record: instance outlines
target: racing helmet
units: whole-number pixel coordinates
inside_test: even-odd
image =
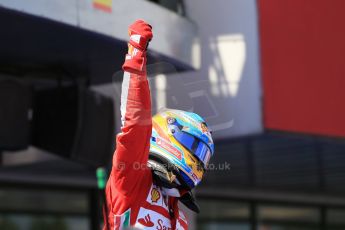
[[[204,173],[208,166],[210,159],[214,153],[214,145],[211,133],[204,119],[195,113],[171,109],[163,109],[152,118],[152,133],[150,145],[150,149],[149,162],[158,162],[165,165],[168,170],[166,173],[171,173],[174,177],[169,179],[171,183],[176,183],[183,188],[190,190],[199,184],[202,179]]]

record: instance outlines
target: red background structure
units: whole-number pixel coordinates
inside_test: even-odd
[[[345,4],[345,0],[334,0],[330,1],[324,0],[259,0],[259,18],[263,85],[264,93],[264,126],[269,129],[335,136],[345,136]]]

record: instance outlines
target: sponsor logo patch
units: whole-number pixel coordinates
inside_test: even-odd
[[[172,154],[180,160],[181,160],[182,156],[181,157],[181,152],[174,147],[172,145],[161,138],[157,138],[157,139],[156,143],[161,147],[168,151],[168,152]]]
[[[208,131],[208,130],[207,126],[203,123],[201,123],[201,129],[203,133],[207,133]]]
[[[146,199],[146,201],[152,205],[157,206],[159,206],[167,210],[168,210],[167,204],[164,201],[163,197],[162,192],[158,186],[152,185],[150,190]]]
[[[154,225],[154,224],[151,220],[150,214],[147,214],[145,217],[138,219],[138,222],[142,225],[146,227],[153,227]]]
[[[135,227],[137,227],[141,229],[163,230],[172,230],[171,224],[169,219],[165,217],[161,214],[152,210],[143,208],[140,208],[137,221],[136,222]]]
[[[155,188],[154,187],[151,191],[151,201],[154,203],[158,203],[156,202],[160,199],[161,195],[159,191]]]

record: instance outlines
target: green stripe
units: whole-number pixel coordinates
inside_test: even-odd
[[[130,215],[131,211],[129,208],[124,214],[124,218],[123,227],[129,227],[130,225]]]

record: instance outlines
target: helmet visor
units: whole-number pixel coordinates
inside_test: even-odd
[[[174,129],[173,135],[177,141],[183,145],[186,148],[200,160],[203,164],[203,165],[205,169],[208,165],[209,161],[211,157],[211,152],[208,146],[204,142],[197,138],[185,132],[178,129]]]

